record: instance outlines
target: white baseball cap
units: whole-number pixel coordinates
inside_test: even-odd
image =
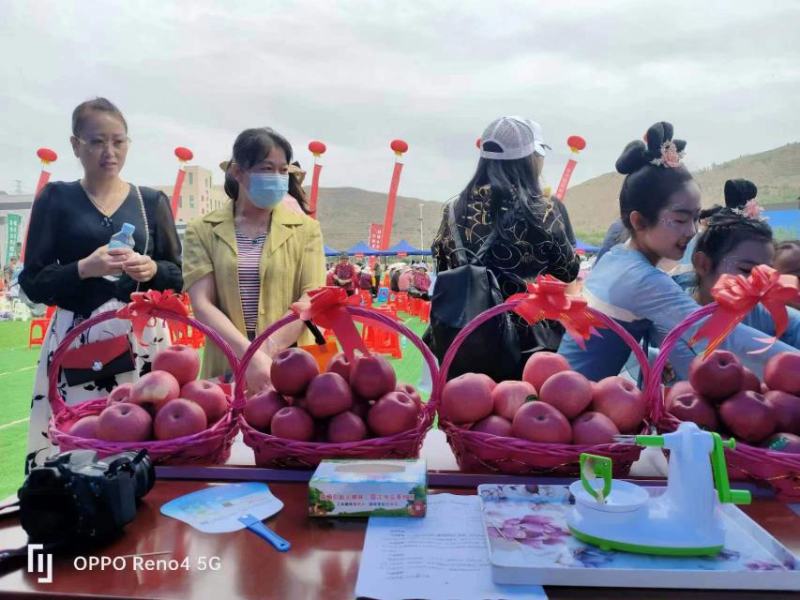
[[[541,124],[526,118],[517,116],[506,116],[494,120],[486,129],[481,137],[480,144],[481,150],[480,154],[482,158],[498,160],[516,160],[535,153],[543,157],[550,148],[544,141]],[[500,150],[486,149],[487,142],[497,146]]]

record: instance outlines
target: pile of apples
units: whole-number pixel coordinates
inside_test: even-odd
[[[75,422],[69,430],[70,435],[113,442],[139,442],[157,440],[167,440],[195,434],[205,430],[224,416],[229,407],[225,392],[220,386],[212,382],[197,379],[200,369],[200,357],[195,349],[184,346],[171,346],[158,353],[154,358],[151,371],[134,383],[124,383],[113,389],[107,398],[107,406],[97,415],[86,416]]]
[[[244,410],[244,418],[250,426],[264,433],[290,440],[338,443],[355,442],[371,437],[391,436],[416,427],[422,406],[421,398],[413,386],[397,383],[395,372],[388,361],[377,355],[358,355],[350,362],[342,352],[332,358],[324,373],[320,373],[316,360],[310,353],[298,348],[289,348],[277,354],[273,361],[270,372],[271,386],[249,397]]]
[[[612,443],[615,435],[639,432],[647,411],[646,400],[634,383],[620,376],[607,377],[596,384],[572,369],[564,356],[549,352],[537,352],[529,358],[524,368],[522,381],[504,381],[497,384],[485,374],[466,373],[447,382],[443,391],[441,411],[442,417],[464,428],[498,436],[515,437],[533,442],[588,445]]]
[[[765,366],[763,382],[751,371],[742,365],[739,359],[731,352],[717,349],[706,358],[696,357],[690,365],[689,380],[679,382],[669,389],[665,398],[666,411],[681,421],[692,421],[702,428],[728,434],[751,445],[762,445],[774,450],[800,453],[800,353],[779,353],[769,359]]]

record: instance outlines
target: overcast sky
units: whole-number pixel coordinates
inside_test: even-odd
[[[328,145],[321,182],[325,186],[354,186],[380,191],[388,189],[393,159],[388,143],[399,136],[410,143],[399,193],[439,201],[459,191],[473,173],[477,157],[475,140],[494,117],[515,113],[538,120],[554,150],[546,165],[546,178],[555,186],[567,157],[566,136],[579,133],[588,140],[572,181],[579,181],[611,170],[622,147],[656,120],[672,120],[678,137],[688,140],[687,162],[693,169],[800,140],[800,2],[750,1],[534,1],[278,2],[55,1],[1,0],[0,7],[0,190],[13,192],[18,178],[24,191],[33,191],[40,166],[34,152],[40,145],[54,148],[61,158],[51,167],[55,179],[76,179],[81,172],[68,144],[71,111],[78,102],[99,95],[113,100],[126,113],[133,142],[123,177],[141,185],[172,183],[178,164],[171,151],[180,144],[195,151],[195,163],[211,168],[220,182],[219,161],[229,157],[235,135],[246,127],[269,125],[288,136],[301,163],[310,166],[309,140],[320,139]]]

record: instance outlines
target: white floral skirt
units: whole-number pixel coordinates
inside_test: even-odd
[[[169,332],[166,323],[160,319],[152,326],[146,327],[143,338],[146,346],[139,343],[131,332],[131,323],[125,320],[113,319],[99,324],[84,332],[72,346],[75,347],[125,334],[129,335],[135,359],[136,370],[76,386],[68,386],[62,373],[59,380],[59,390],[66,404],[73,405],[107,395],[113,388],[122,383],[132,382],[151,370],[152,359],[157,352],[170,344]],[[51,444],[48,435],[49,422],[52,413],[48,397],[48,367],[57,348],[69,332],[83,321],[81,317],[76,318],[73,312],[59,308],[54,314],[43,343],[35,378],[28,433],[28,453],[36,452],[36,462],[41,464],[44,458],[58,452],[58,447]],[[122,307],[123,303],[117,300],[110,300],[93,312],[92,316]]]

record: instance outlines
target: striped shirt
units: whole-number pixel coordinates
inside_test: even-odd
[[[240,294],[246,329],[248,334],[254,334],[257,327],[258,313],[261,285],[259,267],[263,248],[266,238],[266,234],[262,234],[254,239],[243,234],[236,230],[236,238],[238,253],[238,273]]]

